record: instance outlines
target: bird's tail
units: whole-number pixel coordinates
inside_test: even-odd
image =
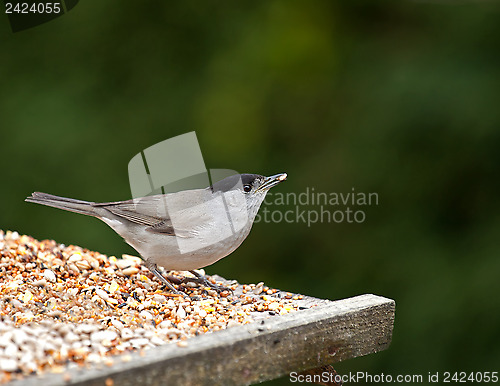
[[[91,216],[95,216],[97,215],[94,209],[93,203],[85,201],[62,197],[57,196],[49,194],[38,192],[33,192],[32,195],[26,198],[25,201],[40,204],[57,208]]]

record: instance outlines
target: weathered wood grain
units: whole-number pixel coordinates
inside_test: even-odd
[[[395,310],[395,301],[383,297],[369,294],[336,301],[319,301],[319,306],[289,314],[270,318],[189,339],[187,348],[169,344],[146,351],[144,357],[134,353],[130,362],[122,362],[118,359],[112,367],[70,370],[65,377],[61,373],[23,379],[22,385],[104,385],[106,379],[112,378],[114,385],[126,386],[173,385],[245,385],[281,377],[290,373],[365,355],[386,349],[391,342]]]

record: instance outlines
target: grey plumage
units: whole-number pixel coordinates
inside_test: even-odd
[[[168,270],[194,270],[211,264],[233,252],[248,235],[256,215],[269,189],[285,179],[287,174],[281,174],[269,177],[253,174],[243,174],[229,177],[216,183],[205,189],[196,189],[161,195],[149,196],[132,200],[101,203],[90,202],[37,192],[33,193],[26,201],[66,210],[99,218],[124,238],[127,243],[137,250],[148,266],[157,276],[156,263]]]

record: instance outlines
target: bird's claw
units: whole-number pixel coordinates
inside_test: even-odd
[[[219,293],[226,291],[231,292],[234,296],[234,293],[232,289],[221,285],[215,284],[211,282],[204,277],[184,277],[182,281],[184,283],[192,282],[203,285],[203,286],[208,287],[218,292]]]
[[[161,290],[167,292],[167,295],[180,296],[184,297],[185,298],[189,298],[189,296],[187,293],[177,290],[171,289],[173,288],[168,288],[168,286],[167,285],[163,285],[161,288]],[[169,291],[166,290],[168,289]]]

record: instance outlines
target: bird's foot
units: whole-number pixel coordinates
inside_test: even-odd
[[[162,286],[162,290],[164,290],[168,287],[170,291],[173,295],[182,296],[189,299],[189,295],[183,292],[179,291],[173,286],[171,282],[164,277],[158,270],[156,264],[147,267],[153,272],[153,273],[164,285]]]
[[[234,293],[232,289],[224,286],[213,283],[206,278],[206,277],[201,275],[195,271],[189,271],[196,277],[184,277],[182,280],[183,283],[193,282],[210,288],[218,292],[219,293],[226,291],[227,291],[234,295]]]
[[[188,294],[184,292],[178,290],[174,288],[169,287],[167,285],[163,285],[161,288],[162,291],[166,291],[168,287],[169,290],[165,295],[170,296],[180,296],[186,298],[190,298]]]

